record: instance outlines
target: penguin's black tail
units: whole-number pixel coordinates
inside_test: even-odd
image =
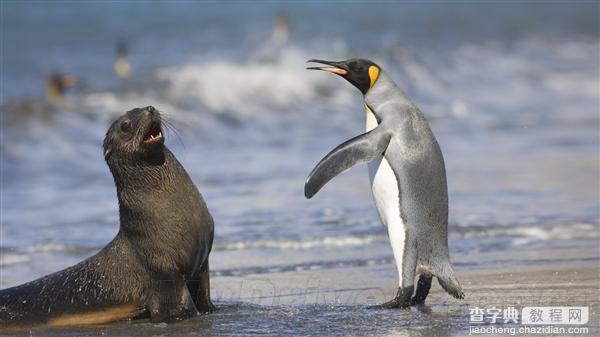
[[[439,283],[444,290],[449,294],[454,297],[458,299],[464,299],[464,293],[461,286],[459,282],[456,278],[449,261],[441,267],[435,275],[437,278]]]

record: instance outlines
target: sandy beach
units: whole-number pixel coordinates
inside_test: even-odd
[[[325,334],[335,336],[469,336],[471,326],[478,326],[470,322],[470,310],[477,307],[482,309],[515,307],[518,311],[527,306],[562,307],[589,307],[588,333],[577,334],[561,333],[556,336],[594,336],[600,333],[600,281],[599,250],[581,250],[568,248],[540,251],[523,250],[507,254],[454,255],[454,259],[458,276],[462,283],[466,296],[464,300],[456,300],[447,295],[435,281],[425,306],[402,310],[367,309],[368,305],[380,303],[391,298],[395,291],[396,273],[394,265],[387,260],[358,267],[338,267],[308,270],[294,270],[261,274],[249,274],[241,276],[217,276],[213,278],[213,297],[219,308],[218,312],[182,322],[170,324],[152,324],[144,320],[119,323],[107,326],[29,331],[32,336],[198,336],[202,335],[219,336],[244,335],[293,336],[297,335],[318,336]],[[496,328],[519,328],[524,326],[520,324],[492,324]],[[213,256],[216,274],[220,273],[218,253]],[[298,259],[311,258],[306,251],[297,250]],[[472,261],[483,259],[489,262],[472,267]],[[535,333],[523,333],[518,336],[530,336],[541,335]],[[345,252],[335,249],[337,254],[337,258]],[[18,335],[23,332],[14,332],[6,336]],[[496,334],[474,334],[475,335],[504,335]]]

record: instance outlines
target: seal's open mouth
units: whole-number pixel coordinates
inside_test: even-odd
[[[160,122],[156,121],[153,121],[148,127],[146,133],[144,134],[143,141],[144,144],[148,144],[161,143],[164,141],[164,137],[162,133],[161,126]]]

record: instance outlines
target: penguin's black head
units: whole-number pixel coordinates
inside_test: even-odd
[[[366,59],[350,59],[343,61],[328,61],[312,59],[307,62],[314,62],[327,65],[327,67],[309,67],[306,69],[327,71],[339,75],[347,80],[361,91],[364,95],[376,82],[380,73],[380,67],[371,61]]]

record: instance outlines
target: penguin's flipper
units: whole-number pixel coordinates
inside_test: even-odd
[[[324,157],[315,167],[311,172],[308,177],[305,184],[305,196],[310,199],[313,196],[331,179],[339,174],[344,172],[357,164],[371,161],[383,154],[387,147],[391,138],[391,134],[381,127],[377,128],[349,140],[341,144]]]

